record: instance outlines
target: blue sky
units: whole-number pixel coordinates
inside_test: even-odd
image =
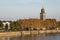
[[[44,7],[46,12],[46,17],[49,18],[57,18],[55,19],[60,20],[60,0],[0,0],[0,20],[13,20],[22,19],[26,18],[24,19],[31,18],[40,18],[40,11],[42,7]]]

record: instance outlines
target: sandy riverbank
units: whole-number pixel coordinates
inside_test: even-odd
[[[32,35],[36,34],[47,33],[60,33],[60,30],[41,30],[39,31],[24,31],[20,32],[22,31],[12,32],[2,32],[1,31],[0,36],[23,36],[21,35],[25,36],[23,35],[29,35],[34,34]]]

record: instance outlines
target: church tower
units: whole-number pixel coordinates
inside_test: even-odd
[[[44,21],[46,18],[46,14],[44,8],[42,8],[41,11],[40,16],[40,20]]]

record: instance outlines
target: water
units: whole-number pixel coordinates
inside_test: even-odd
[[[0,40],[60,40],[60,33],[54,34],[50,33],[52,34],[46,34],[34,35],[28,36],[16,37],[0,37]]]

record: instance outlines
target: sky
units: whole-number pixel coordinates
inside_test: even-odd
[[[44,8],[46,13],[46,17],[47,19],[52,18],[56,18],[54,19],[60,20],[60,0],[0,0],[0,20],[15,20],[22,19],[35,18],[40,18],[41,7],[42,8]]]

